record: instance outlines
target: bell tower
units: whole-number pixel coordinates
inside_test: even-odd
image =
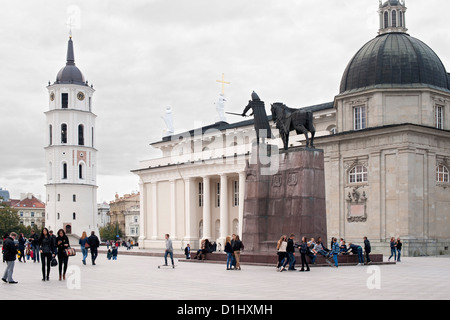
[[[54,83],[47,86],[48,92],[49,109],[46,113],[46,135],[47,139],[45,151],[47,170],[46,197],[46,227],[56,232],[61,228],[69,235],[80,236],[85,230],[89,235],[92,230],[98,234],[96,217],[97,217],[96,155],[95,126],[96,115],[92,112],[94,90],[92,85],[89,85],[84,76],[75,63],[74,47],[71,35],[68,41],[66,64],[58,73]]]
[[[389,0],[384,2],[384,3],[380,0],[379,8],[380,24],[379,35],[387,33],[391,33],[396,32],[405,33],[409,30],[406,27],[406,21],[405,16],[407,9],[405,2],[405,0]]]

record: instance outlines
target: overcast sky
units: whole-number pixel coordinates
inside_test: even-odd
[[[217,81],[224,74],[231,85],[226,86],[226,111],[241,113],[254,89],[266,103],[281,101],[291,107],[298,108],[332,101],[338,93],[341,78],[347,64],[355,53],[378,33],[378,0],[343,1],[329,0],[314,1],[302,0],[86,0],[79,1],[59,0],[2,0],[0,16],[0,186],[9,190],[13,199],[29,191],[45,199],[46,170],[44,149],[47,130],[44,112],[48,110],[48,81],[54,82],[58,72],[65,64],[68,35],[67,21],[72,20],[76,64],[95,89],[93,112],[98,116],[96,124],[98,202],[113,200],[116,192],[121,195],[138,190],[138,177],[129,171],[139,168],[139,161],[160,156],[149,144],[161,139],[165,124],[161,118],[167,106],[173,107],[175,132],[191,129],[198,120],[207,125],[217,120],[214,104],[222,88]],[[448,24],[450,1],[438,0],[407,0],[406,22],[410,35],[429,44],[450,71],[450,34]],[[239,117],[227,116],[228,122],[241,121]]]

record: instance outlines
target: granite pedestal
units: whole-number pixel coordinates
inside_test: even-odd
[[[245,194],[243,226],[243,241],[245,245],[245,252],[249,254],[262,254],[276,256],[276,243],[283,234],[288,236],[292,233],[296,235],[295,242],[300,242],[303,236],[316,238],[321,237],[326,244],[327,240],[324,169],[324,156],[323,151],[318,149],[298,148],[280,151],[272,149],[268,163],[267,158],[261,159],[257,156],[262,154],[259,149],[253,148],[251,159],[246,169]]]

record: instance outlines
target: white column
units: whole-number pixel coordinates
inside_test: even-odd
[[[210,181],[210,177],[203,177],[203,239],[207,239],[211,240],[211,198]]]
[[[176,180],[171,180],[170,183],[170,205],[171,231],[171,235],[172,240],[176,240],[177,239],[176,228]]]
[[[153,182],[151,183],[152,189],[152,236],[151,240],[157,240],[158,238],[158,212],[157,207],[158,209],[157,194],[157,182]]]
[[[195,207],[196,191],[194,181],[195,183],[195,178],[184,178],[185,188],[185,236],[184,238],[185,244],[190,243],[192,248],[194,246],[192,242],[198,240],[198,236],[195,233],[196,216]]]
[[[245,191],[245,179],[246,177],[245,172],[239,172],[239,206],[238,210],[239,214],[239,236],[242,241],[243,239],[243,229],[244,211]]]
[[[219,240],[222,244],[222,248],[224,248],[225,240],[228,234],[229,230],[229,222],[228,201],[229,203],[228,194],[228,178],[226,174],[221,174],[220,177],[220,232],[220,236]]]
[[[145,186],[142,180],[141,180],[139,184],[140,192],[140,224],[139,228],[140,233],[139,242],[139,248],[143,248],[145,237],[146,239],[146,230],[147,222],[145,214],[146,201],[145,190]]]

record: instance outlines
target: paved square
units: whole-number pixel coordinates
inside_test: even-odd
[[[267,267],[243,265],[241,271],[227,271],[224,264],[178,262],[176,268],[158,268],[163,262],[163,258],[157,257],[119,255],[117,261],[108,261],[105,254],[99,254],[97,266],[81,264],[81,255],[70,258],[69,265],[75,272],[69,269],[66,281],[58,281],[58,267],[52,268],[49,282],[41,281],[41,264],[30,262],[24,264],[16,261],[14,279],[20,283],[15,285],[1,283],[3,299],[22,300],[28,298],[25,292],[33,292],[33,299],[49,299],[49,293],[62,299],[116,299],[127,300],[131,299],[184,300],[227,300],[232,294],[233,300],[324,299],[450,299],[450,257],[440,257],[403,258],[403,262],[394,265],[341,267],[337,269],[328,267],[312,268],[310,273],[290,272],[276,272],[275,267]],[[0,263],[2,273],[6,265]]]

